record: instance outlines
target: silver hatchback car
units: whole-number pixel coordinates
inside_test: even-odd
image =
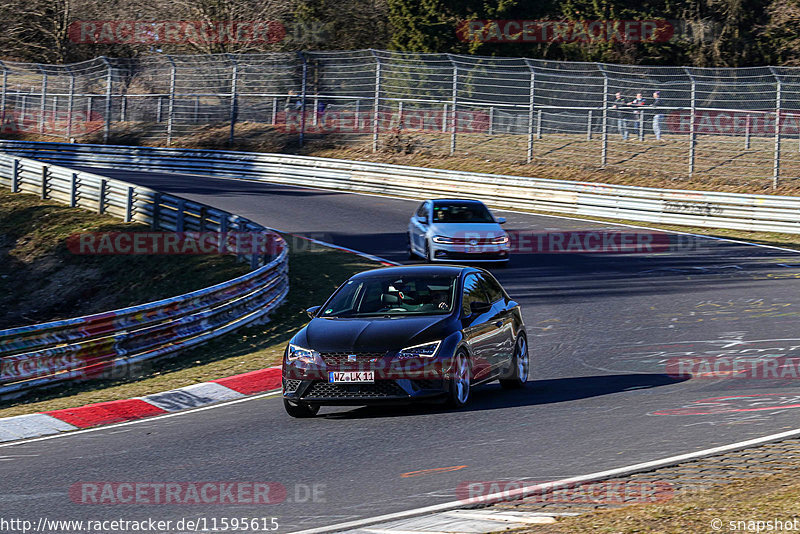
[[[510,257],[510,240],[508,234],[499,226],[505,222],[505,218],[495,218],[486,206],[481,201],[462,199],[431,199],[423,202],[411,218],[408,227],[408,247],[409,255],[422,257],[428,262],[507,262]]]

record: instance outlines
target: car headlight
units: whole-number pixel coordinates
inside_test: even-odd
[[[504,236],[500,236],[492,238],[491,243],[492,244],[497,245],[501,244],[505,244],[509,242],[509,238],[508,235],[502,235]]]
[[[434,243],[447,244],[452,244],[454,240],[448,237],[439,235],[435,235],[432,239]]]
[[[299,360],[308,363],[319,363],[319,353],[316,351],[304,348],[293,344],[289,344],[287,352],[287,361],[294,361]]]
[[[416,357],[431,358],[435,356],[441,343],[440,341],[435,341],[437,342],[428,343],[405,348],[399,351],[397,356],[400,358],[411,358]]]

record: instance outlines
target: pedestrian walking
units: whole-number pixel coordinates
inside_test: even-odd
[[[656,140],[661,140],[662,128],[664,117],[663,112],[659,109],[662,104],[660,97],[660,91],[653,91],[653,99],[652,106],[654,111],[652,123],[652,129]]]

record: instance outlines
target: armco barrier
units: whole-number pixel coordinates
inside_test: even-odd
[[[263,317],[281,304],[288,292],[288,250],[282,238],[270,231],[278,247],[269,257],[257,254],[242,256],[254,268],[251,272],[220,284],[175,297],[118,310],[88,316],[14,328],[0,331],[0,395],[10,396],[65,380],[117,376],[144,361],[167,355],[197,345]],[[266,228],[238,216],[177,197],[96,174],[81,172],[30,159],[0,154],[0,185],[17,192],[24,191],[77,206],[148,224],[154,229],[174,231],[234,231],[267,232]]]
[[[367,192],[408,197],[467,196],[480,199],[497,208],[527,209],[587,216],[618,218],[647,222],[769,232],[800,233],[800,197],[789,197],[650,188],[442,170],[290,155],[203,150],[8,141],[1,141],[0,148],[8,153],[20,154],[67,165],[126,168],[155,171],[166,171],[260,180],[278,183],[357,192]]]

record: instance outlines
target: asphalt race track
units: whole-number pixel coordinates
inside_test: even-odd
[[[283,533],[455,500],[455,489],[461,482],[506,479],[547,481],[690,452],[800,427],[800,380],[796,379],[697,378],[685,381],[665,375],[669,359],[678,356],[749,358],[800,357],[800,254],[703,238],[693,248],[653,254],[516,254],[507,268],[492,269],[512,296],[522,304],[531,347],[532,379],[522,392],[504,392],[495,384],[479,388],[467,409],[453,411],[442,408],[324,408],[316,420],[289,419],[278,397],[266,397],[162,419],[3,447],[0,507],[6,517],[65,519],[178,519],[182,517],[277,517]],[[214,205],[283,231],[303,234],[406,263],[405,234],[408,218],[419,202],[195,176],[109,171],[109,175]],[[275,481],[288,488],[288,501],[268,506],[128,505],[78,505],[69,500],[69,486],[80,481]],[[537,231],[615,228],[608,224],[501,211],[508,218],[507,229]],[[317,484],[318,502],[308,502],[306,489]],[[404,473],[455,466],[467,466],[403,477]]]

